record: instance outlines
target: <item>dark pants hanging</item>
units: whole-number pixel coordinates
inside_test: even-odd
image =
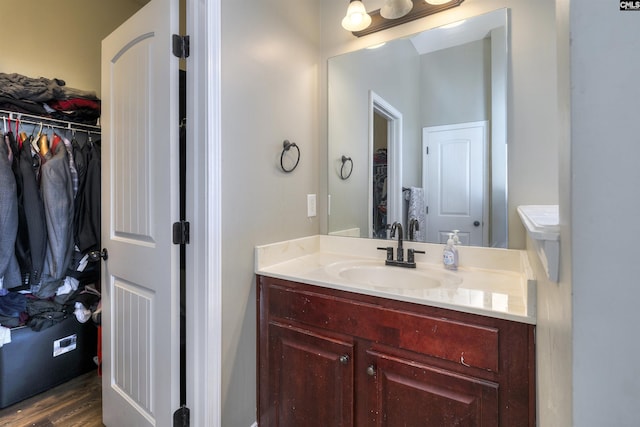
[[[23,146],[20,152],[19,165],[21,172],[23,192],[22,198],[22,202],[24,206],[26,225],[29,242],[31,258],[31,270],[29,280],[29,284],[39,284],[42,273],[47,244],[47,237],[46,222],[43,203],[36,174],[39,169],[39,157],[31,155],[30,145],[31,141],[31,137],[23,143]]]

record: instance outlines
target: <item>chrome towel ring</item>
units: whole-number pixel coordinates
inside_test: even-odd
[[[288,140],[284,140],[283,144],[283,148],[280,159],[280,164],[281,168],[285,173],[289,173],[293,171],[298,165],[300,160],[300,150],[296,143],[293,143]],[[290,169],[285,168],[284,163],[284,156],[291,148],[295,148],[297,151],[297,155],[295,163]]]
[[[340,171],[340,176],[342,180],[346,180],[347,179],[351,176],[353,169],[353,162],[351,158],[345,156],[343,154],[341,158],[342,164]],[[345,172],[345,165],[350,162],[350,166],[348,169],[348,173]]]

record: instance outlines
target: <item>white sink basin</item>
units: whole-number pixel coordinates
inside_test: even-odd
[[[444,284],[451,285],[460,284],[463,280],[453,274],[434,270],[428,270],[420,268],[408,268],[393,266],[386,266],[383,261],[346,261],[331,264],[326,267],[326,271],[330,274],[353,284],[375,288],[394,289],[430,289],[440,287]]]

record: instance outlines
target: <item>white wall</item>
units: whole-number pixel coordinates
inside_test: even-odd
[[[319,129],[318,125],[319,109],[318,89],[319,69],[319,2],[315,0],[289,1],[268,0],[249,2],[222,0],[222,7],[222,226],[223,262],[222,281],[223,331],[222,426],[249,427],[256,419],[256,300],[253,267],[253,249],[256,245],[315,234],[319,232],[319,218],[308,219],[306,215],[306,193],[318,193],[319,158],[324,155],[318,148]],[[279,161],[284,138],[296,142],[301,151],[301,160],[296,170],[286,175],[280,169]]]
[[[618,2],[603,2],[599,0],[570,1],[571,57],[571,125],[570,168],[573,299],[573,421],[575,426],[637,426],[639,421],[638,403],[640,399],[640,366],[637,362],[640,346],[638,338],[638,302],[640,298],[640,267],[637,237],[640,233],[640,198],[639,194],[640,122],[638,115],[640,60],[640,24],[638,12],[618,11]]]
[[[131,0],[58,0],[54,2],[43,2],[39,0],[4,0],[3,5],[3,22],[0,26],[0,39],[4,42],[0,58],[0,73],[17,73],[32,77],[60,78],[65,81],[67,86],[78,89],[94,91],[100,96],[101,69],[100,60],[102,40],[130,16],[142,6],[138,3]]]

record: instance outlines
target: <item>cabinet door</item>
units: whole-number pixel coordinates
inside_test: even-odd
[[[347,427],[353,425],[353,407],[354,403],[353,386],[353,343],[349,338],[315,332],[289,325],[272,322],[269,326],[269,377],[272,393],[266,415],[269,423],[259,426],[280,427]]]
[[[367,425],[380,427],[384,426],[393,427],[397,426],[444,427],[450,426],[465,427],[493,427],[498,425],[498,384],[397,357],[376,351],[367,351],[369,382],[368,402],[370,419]]]

